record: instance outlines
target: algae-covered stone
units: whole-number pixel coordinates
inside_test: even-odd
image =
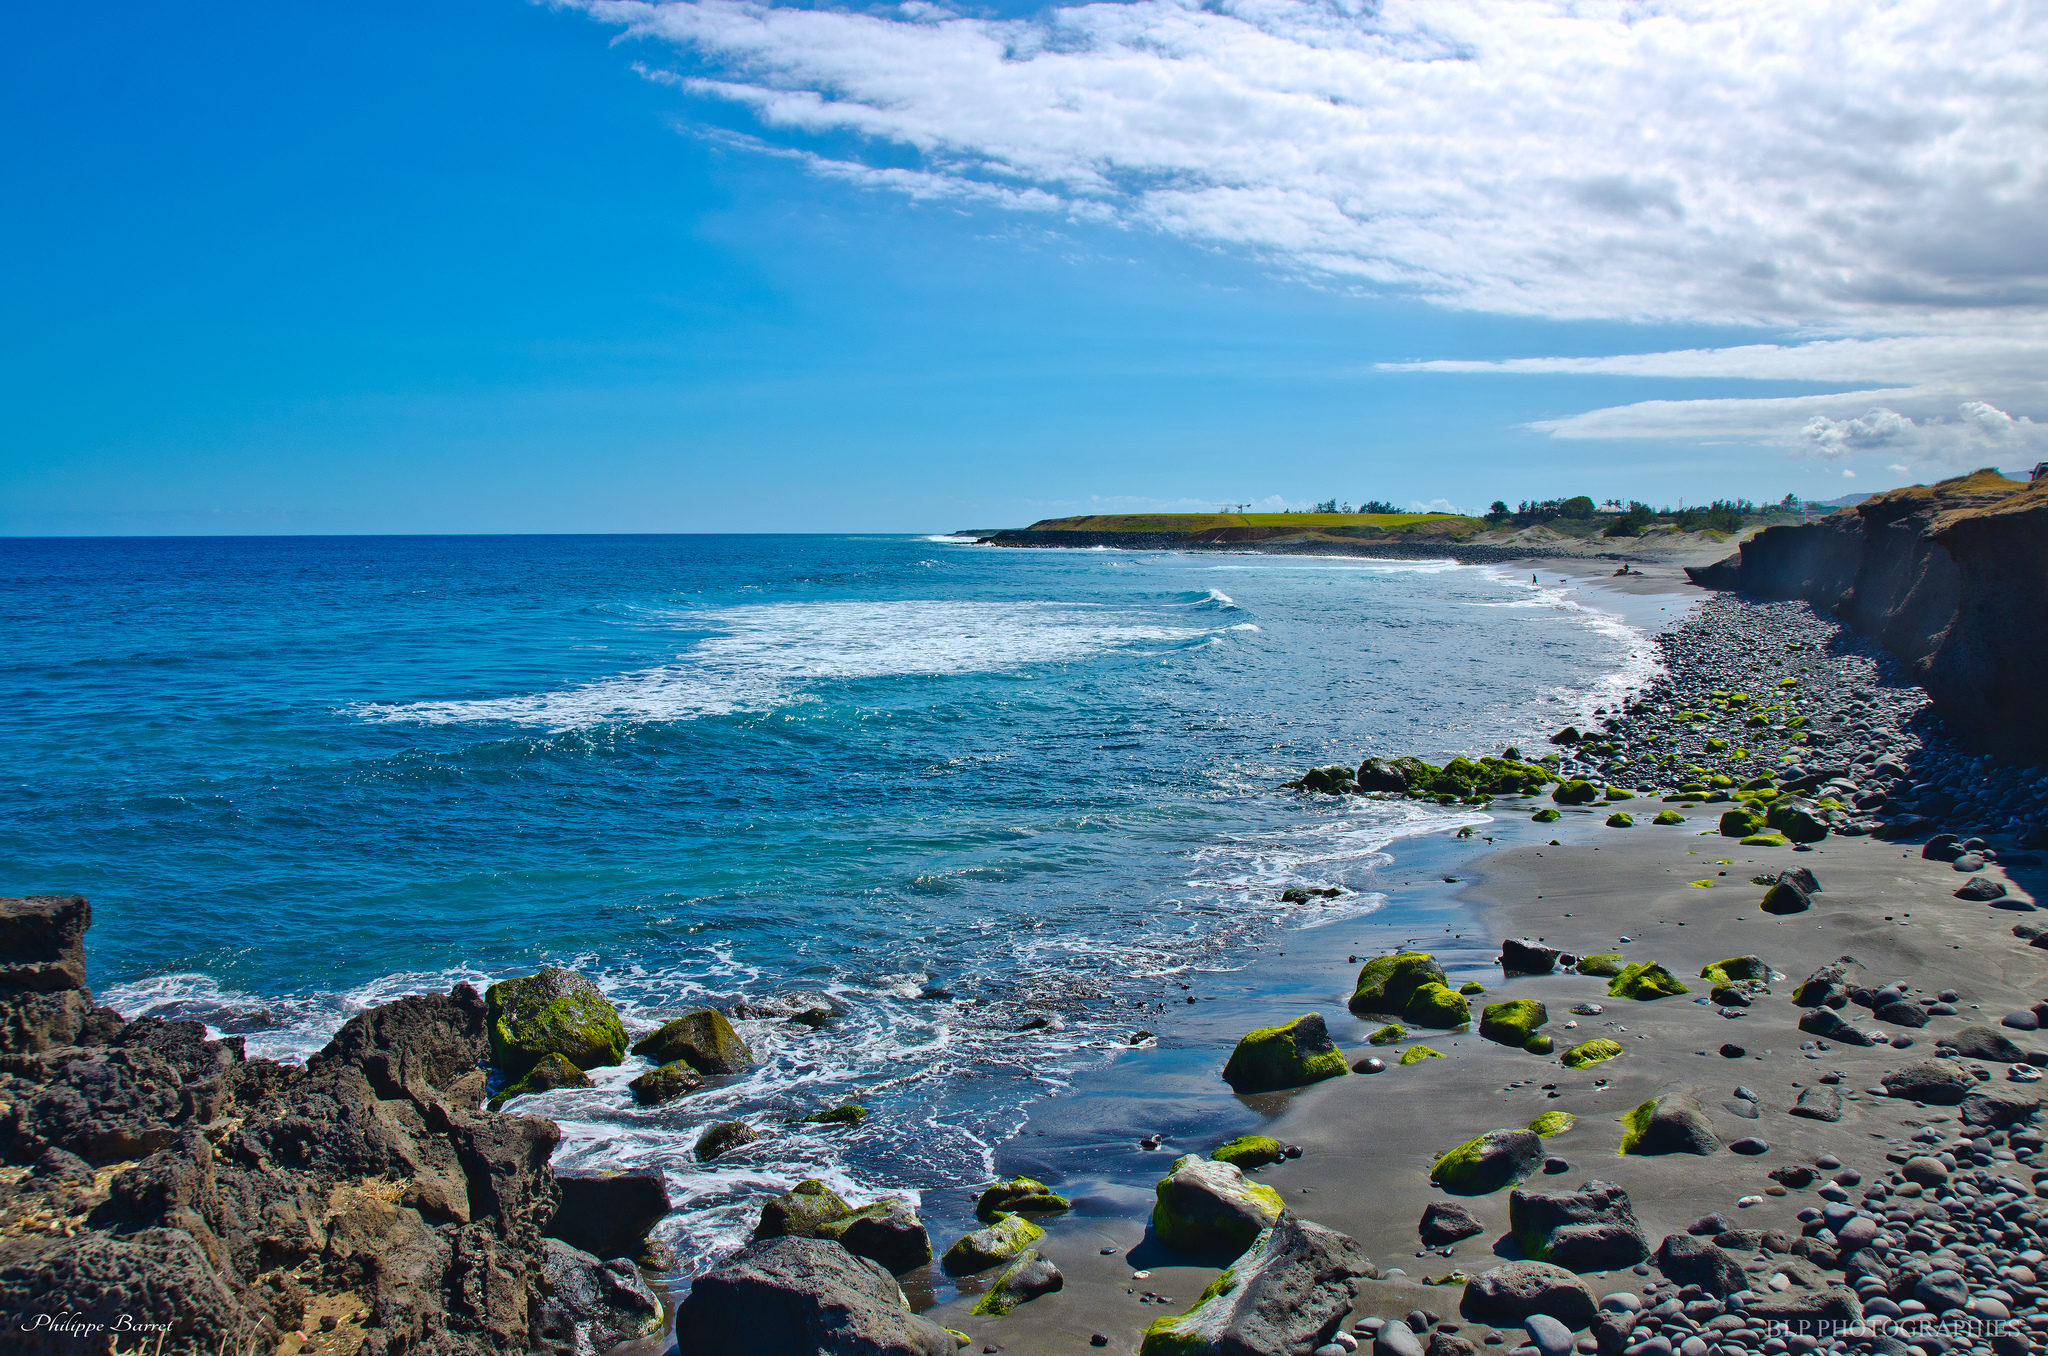
[[[1468,981],[1457,988],[1460,994],[1469,998],[1485,992],[1485,986],[1476,981]]]
[[[1440,964],[1428,953],[1404,952],[1370,959],[1361,969],[1348,1007],[1354,1013],[1363,1014],[1370,1013],[1401,1014],[1417,988],[1428,983],[1445,984],[1447,977]]]
[[[694,1152],[700,1162],[710,1162],[730,1151],[756,1141],[760,1133],[744,1121],[715,1122],[697,1140]]]
[[[1746,836],[1739,840],[1739,845],[1755,847],[1785,847],[1790,845],[1789,840],[1774,833],[1767,832]]]
[[[706,1087],[705,1079],[686,1063],[677,1060],[635,1078],[628,1084],[636,1101],[643,1105],[656,1105]]]
[[[1274,1137],[1259,1135],[1245,1135],[1232,1139],[1212,1150],[1209,1156],[1212,1160],[1231,1164],[1243,1170],[1282,1161],[1285,1156],[1284,1146]]]
[[[1526,1179],[1542,1160],[1540,1136],[1528,1130],[1496,1129],[1463,1144],[1441,1156],[1432,1167],[1431,1179],[1446,1190],[1462,1194],[1482,1194],[1494,1191]]]
[[[1751,980],[1768,981],[1771,976],[1771,968],[1758,956],[1739,956],[1712,962],[1702,968],[1699,977],[1720,984]]]
[[[1050,1260],[1039,1257],[1035,1250],[1026,1250],[1014,1259],[971,1310],[973,1314],[983,1316],[1001,1316],[1009,1313],[1019,1305],[1044,1294],[1064,1289],[1064,1277]]]
[[[1408,1034],[1405,1028],[1396,1024],[1387,1024],[1373,1032],[1368,1038],[1370,1044],[1380,1046],[1397,1043],[1406,1039]]]
[[[976,1217],[988,1223],[1002,1213],[1049,1213],[1065,1211],[1071,1208],[1071,1202],[1044,1183],[1027,1177],[1018,1177],[1002,1182],[998,1182],[983,1190],[977,1198]]]
[[[836,1107],[808,1114],[794,1119],[793,1124],[843,1125],[859,1125],[869,1114],[866,1108],[858,1104],[848,1103]]]
[[[1764,819],[1745,808],[1735,808],[1723,812],[1719,820],[1718,831],[1721,836],[1739,838],[1753,834],[1766,825]]]
[[[1562,1111],[1548,1111],[1540,1114],[1532,1120],[1527,1128],[1533,1133],[1542,1138],[1547,1138],[1562,1134],[1574,1128],[1576,1124],[1576,1118],[1570,1113]]]
[[[1427,1059],[1443,1058],[1443,1053],[1427,1046],[1418,1044],[1409,1048],[1403,1052],[1398,1062],[1402,1067],[1415,1064]]]
[[[1152,1217],[1154,1235],[1167,1247],[1190,1251],[1227,1247],[1235,1251],[1242,1251],[1279,1218],[1285,1203],[1272,1188],[1248,1181],[1237,1166],[1187,1155],[1177,1160],[1155,1189],[1156,1201]]]
[[[848,1204],[825,1184],[817,1179],[804,1179],[787,1192],[765,1201],[753,1236],[755,1240],[787,1236],[816,1238],[819,1227],[827,1222],[845,1217],[852,1213]]]
[[[628,1040],[616,1010],[587,978],[561,967],[546,967],[534,975],[494,983],[487,992],[489,1035],[493,1063],[509,1077],[521,1078],[550,1053],[560,1054],[580,1070],[622,1063]]]
[[[1538,1032],[1530,1036],[1523,1044],[1522,1048],[1529,1053],[1548,1056],[1555,1050],[1555,1039],[1547,1033]]]
[[[986,1227],[969,1233],[958,1240],[948,1249],[942,1260],[942,1267],[949,1275],[967,1275],[982,1271],[1014,1257],[1043,1237],[1043,1229],[1022,1216],[1013,1214],[1002,1216]]]
[[[1556,822],[1562,818],[1561,811],[1553,807],[1543,807],[1531,815],[1532,822],[1543,823]]]
[[[1617,1042],[1608,1038],[1596,1037],[1567,1050],[1559,1059],[1567,1068],[1580,1069],[1618,1056],[1623,1053],[1623,1047]]]
[[[1528,999],[1517,999],[1487,1005],[1481,1012],[1480,1033],[1483,1037],[1503,1044],[1519,1046],[1525,1045],[1536,1030],[1548,1021],[1547,1007],[1539,1001]]]
[[[1770,887],[1760,904],[1761,911],[1780,915],[1807,911],[1812,906],[1809,893],[1784,874]]]
[[[1562,782],[1552,791],[1552,799],[1560,804],[1569,805],[1591,804],[1601,799],[1605,789],[1589,780],[1575,779]]]
[[[1470,1008],[1464,997],[1442,984],[1424,984],[1415,990],[1404,1009],[1404,1015],[1414,1024],[1431,1027],[1448,1028],[1466,1025],[1470,1020]]]
[[[1144,1335],[1140,1356],[1250,1356],[1254,1353],[1308,1353],[1331,1345],[1355,1300],[1355,1280],[1379,1274],[1354,1239],[1289,1214],[1269,1229],[1210,1284],[1186,1313],[1154,1320]]]
[[[1686,817],[1678,811],[1668,809],[1659,812],[1653,819],[1653,824],[1663,826],[1682,825],[1686,823]]]
[[[703,1074],[719,1075],[739,1073],[754,1062],[752,1053],[722,1013],[707,1008],[693,1010],[667,1022],[656,1031],[633,1045],[631,1053],[649,1058],[661,1065],[681,1061]]]
[[[551,1052],[534,1065],[524,1078],[509,1086],[490,1099],[493,1110],[514,1097],[564,1088],[589,1088],[595,1085],[589,1076],[561,1054]]]
[[[1350,1072],[1348,1064],[1330,1038],[1320,1013],[1310,1013],[1282,1026],[1252,1030],[1241,1038],[1226,1064],[1222,1077],[1239,1093],[1253,1093],[1302,1086]]]
[[[1580,974],[1596,977],[1611,977],[1619,975],[1625,967],[1625,958],[1619,953],[1596,953],[1580,958],[1577,968]]]
[[[1636,793],[1630,789],[1612,786],[1606,786],[1604,790],[1604,797],[1609,802],[1624,801],[1635,798]]]
[[[1681,1152],[1703,1155],[1712,1154],[1719,1146],[1712,1124],[1697,1100],[1687,1093],[1675,1092],[1661,1095],[1637,1106],[1622,1118],[1623,1132],[1620,1152],[1624,1154],[1656,1155]]]
[[[1769,827],[1796,843],[1811,843],[1823,840],[1829,832],[1827,822],[1821,816],[1813,802],[1801,797],[1790,797],[1773,802],[1766,818]]]
[[[1634,827],[1634,820],[1628,812],[1618,811],[1609,816],[1605,822],[1607,827],[1617,828]]]
[[[1607,996],[1644,1001],[1688,993],[1690,989],[1662,965],[1655,962],[1638,962],[1627,966],[1610,983]]]

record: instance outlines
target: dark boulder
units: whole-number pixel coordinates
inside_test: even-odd
[[[240,1352],[259,1342],[258,1321],[192,1235],[177,1229],[153,1228],[122,1234],[89,1232],[66,1238],[26,1237],[0,1243],[0,1312],[8,1315],[9,1350],[43,1356],[77,1356],[78,1352],[100,1349],[124,1322],[131,1331],[148,1332],[152,1350],[162,1332],[162,1350],[187,1353]],[[35,1329],[37,1315],[61,1316],[71,1323],[97,1325],[98,1344],[78,1335]]]
[[[853,1255],[874,1261],[894,1275],[925,1266],[932,1260],[933,1250],[927,1230],[916,1212],[904,1201],[889,1200],[856,1209],[843,1216],[819,1222],[814,1236],[837,1242]]]
[[[1791,1000],[1797,1006],[1810,1008],[1824,1006],[1837,1007],[1846,1001],[1849,992],[1855,986],[1850,974],[1854,963],[1838,961],[1819,967],[1796,987]]]
[[[1819,1007],[1804,1013],[1799,1020],[1798,1029],[1819,1038],[1856,1046],[1870,1046],[1876,1043],[1869,1034],[1857,1028],[1829,1007]]]
[[[851,1207],[824,1183],[816,1179],[806,1179],[796,1184],[792,1189],[765,1202],[753,1236],[757,1240],[788,1236],[815,1237],[821,1224],[850,1215]]]
[[[697,1140],[694,1152],[700,1162],[710,1162],[735,1149],[754,1142],[760,1137],[758,1131],[744,1121],[715,1122]]]
[[[1618,1269],[1635,1265],[1649,1256],[1649,1246],[1625,1191],[1613,1182],[1587,1181],[1574,1191],[1540,1192],[1517,1190],[1510,1194],[1510,1232],[1527,1257],[1578,1272]]]
[[[1926,1061],[1883,1075],[1880,1081],[1890,1097],[1938,1105],[1958,1105],[1975,1086],[1975,1080],[1966,1068],[1943,1058]]]
[[[779,1237],[755,1242],[714,1270],[698,1278],[676,1315],[676,1338],[684,1352],[744,1352],[751,1356],[815,1356],[820,1352],[858,1352],[865,1356],[952,1356],[956,1344],[943,1328],[911,1313],[895,1280],[878,1263],[855,1257],[836,1244],[811,1238]]]
[[[1698,1101],[1686,1092],[1671,1092],[1643,1103],[1625,1116],[1621,1151],[1626,1154],[1656,1155],[1680,1152],[1705,1155],[1717,1151],[1719,1143],[1711,1122]]]
[[[1525,939],[1507,939],[1502,942],[1499,963],[1507,972],[1533,975],[1550,974],[1555,970],[1560,951],[1537,942]]]
[[[1972,1024],[1940,1038],[1937,1045],[1951,1047],[1958,1055],[1968,1058],[2011,1064],[2023,1062],[2026,1057],[2025,1051],[1996,1029],[1986,1025]]]
[[[546,1231],[549,1236],[600,1259],[636,1258],[644,1252],[648,1234],[673,1208],[660,1171],[616,1172],[558,1168],[553,1173],[559,1194],[558,1208]]]
[[[1745,1287],[1745,1279],[1740,1264],[1707,1239],[1686,1234],[1668,1235],[1659,1245],[1655,1255],[1656,1264],[1666,1277],[1681,1286],[1696,1285],[1717,1298],[1723,1298]]]
[[[555,1238],[546,1241],[536,1288],[536,1347],[559,1356],[586,1356],[607,1351],[618,1344],[646,1338],[660,1329],[665,1309],[632,1262],[621,1259],[605,1261]]]
[[[1418,1226],[1418,1235],[1425,1248],[1441,1248],[1484,1232],[1484,1226],[1466,1207],[1450,1202],[1434,1201],[1426,1207]]]
[[[1981,1085],[1963,1098],[1960,1110],[1961,1121],[1967,1126],[2000,1129],[2031,1122],[2039,1110],[2040,1098],[2021,1090],[2020,1085]]]
[[[91,921],[90,903],[81,895],[0,897],[0,985],[39,992],[82,990],[88,987],[83,936]]]
[[[1592,1323],[1596,1308],[1592,1294],[1578,1277],[1558,1266],[1534,1261],[1514,1261],[1491,1269],[1465,1282],[1461,1310],[1470,1318],[1500,1326],[1518,1324],[1533,1314],[1547,1314],[1577,1331]]]
[[[404,1096],[407,1089],[447,1092],[476,1073],[489,1056],[488,1019],[485,1001],[470,984],[460,982],[446,994],[413,995],[353,1015],[322,1050],[306,1060],[308,1071],[317,1073],[346,1064],[360,1069],[381,1098]]]
[[[522,1078],[545,1054],[560,1053],[579,1069],[616,1065],[625,1058],[626,1034],[615,1009],[590,980],[562,967],[545,967],[533,975],[493,983],[486,992],[492,1062],[510,1079]]]
[[[1167,1350],[1224,1353],[1308,1353],[1332,1341],[1354,1301],[1356,1280],[1378,1275],[1354,1239],[1287,1214],[1259,1236],[1254,1247],[1238,1258],[1220,1280],[1220,1289],[1184,1315],[1160,1321],[1152,1329]]]

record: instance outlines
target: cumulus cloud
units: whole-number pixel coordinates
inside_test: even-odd
[[[1408,369],[1810,380],[1839,388],[1832,398],[1645,402],[1539,424],[1555,437],[1761,438],[1819,454],[1916,443],[1915,456],[2035,435],[2023,418],[2003,433],[1960,407],[2044,410],[2048,324],[2048,8],[2022,0],[1806,0],[1144,0],[1066,5],[1023,20],[982,17],[919,0],[865,11],[741,0],[565,0],[637,42],[648,76],[751,122],[750,144],[879,191],[1107,223],[1249,252],[1290,273],[1492,314],[1756,325],[1808,341],[1620,357],[1415,364]]]
[[[1306,271],[1420,292],[1458,306],[1526,314],[1800,323],[2039,305],[2048,300],[2048,267],[2038,225],[2048,204],[2040,128],[2048,110],[2048,51],[2040,8],[2010,0],[1813,0],[1795,7],[1734,0],[1212,0],[1143,0],[1064,6],[1035,19],[993,20],[922,3],[868,13],[729,0],[579,0],[589,14],[678,53],[686,68],[658,74],[693,94],[746,108],[771,137],[856,133],[870,150],[835,166],[906,191],[1039,190],[1016,206],[1066,208],[1209,242],[1247,247]],[[906,150],[920,163],[896,174]]]
[[[1417,513],[1433,513],[1456,514],[1461,511],[1449,501],[1440,497],[1427,501],[1411,501],[1410,512]]]

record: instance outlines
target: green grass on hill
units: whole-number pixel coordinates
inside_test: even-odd
[[[1435,513],[1385,514],[1254,513],[1240,514],[1154,514],[1090,515],[1042,520],[1031,525],[1030,531],[1056,531],[1145,532],[1154,531],[1196,532],[1227,527],[1298,527],[1305,531],[1329,527],[1373,527],[1383,529],[1399,529],[1422,523],[1471,524],[1483,526],[1480,520]]]

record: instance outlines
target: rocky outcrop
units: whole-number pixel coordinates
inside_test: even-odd
[[[818,1239],[783,1237],[754,1242],[716,1269],[697,1279],[677,1314],[676,1335],[681,1352],[744,1352],[754,1356],[812,1356],[819,1352],[860,1352],[872,1356],[952,1356],[954,1340],[942,1327],[912,1313],[897,1282],[876,1263],[856,1258],[835,1244]]]
[[[1346,1235],[1284,1214],[1210,1285],[1194,1307],[1184,1314],[1156,1321],[1148,1330],[1141,1349],[1145,1356],[1207,1356],[1211,1353],[1310,1352],[1331,1341],[1353,1303],[1356,1281],[1379,1275],[1358,1244]]]
[[[1812,524],[1768,528],[1743,544],[1737,556],[1688,572],[1698,584],[1773,598],[1804,599],[1881,642],[1931,694],[1945,722],[1979,745],[2021,762],[2048,756],[2048,726],[2036,698],[2037,676],[2048,661],[2048,482],[2020,483],[1982,469],[1965,477],[1889,491]]]
[[[0,971],[25,981],[0,997],[14,1008],[18,1044],[0,1077],[0,1152],[35,1169],[0,1188],[0,1308],[11,1315],[68,1314],[77,1322],[163,1323],[161,1353],[178,1356],[291,1346],[314,1301],[338,1301],[359,1315],[363,1356],[472,1356],[524,1350],[586,1351],[652,1331],[662,1310],[629,1263],[606,1263],[544,1239],[561,1197],[548,1161],[560,1135],[551,1120],[482,1111],[487,1006],[471,987],[400,1000],[354,1017],[303,1069],[246,1057],[239,1039],[209,1040],[201,1023],[121,1018],[92,1004],[83,987],[82,933],[91,913],[81,898],[0,900]],[[26,1350],[78,1351],[78,1339],[54,1332],[40,1348],[32,1332]],[[75,994],[60,1012],[45,1000]]]

